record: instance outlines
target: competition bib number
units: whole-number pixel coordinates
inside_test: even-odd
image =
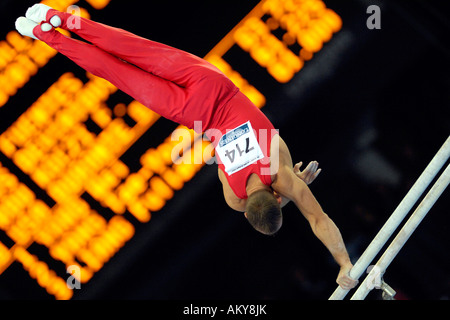
[[[258,143],[250,122],[247,122],[228,132],[221,137],[217,146],[216,147],[216,152],[225,168],[225,171],[230,175],[263,158],[264,155]]]

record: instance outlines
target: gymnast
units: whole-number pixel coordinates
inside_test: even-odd
[[[308,187],[316,178],[320,172],[317,161],[313,161],[301,172],[302,161],[294,165],[288,147],[267,117],[218,69],[207,61],[184,51],[140,37],[126,31],[53,9],[43,4],[36,4],[27,10],[26,15],[16,20],[16,28],[21,35],[42,41],[70,59],[85,70],[108,81],[153,111],[170,120],[203,133],[211,140],[218,162],[218,175],[223,187],[224,198],[229,207],[243,214],[255,230],[267,235],[273,235],[281,228],[283,218],[281,208],[292,201],[308,221],[316,237],[324,244],[340,267],[336,282],[345,290],[352,289],[359,282],[349,276],[352,265],[339,229],[323,210]],[[66,37],[55,29],[57,27],[74,32],[87,42]],[[75,24],[73,19],[79,19]]]

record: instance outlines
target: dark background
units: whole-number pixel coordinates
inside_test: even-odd
[[[354,263],[399,203],[450,133],[449,19],[450,5],[445,1],[391,1],[336,0],[324,2],[343,18],[344,27],[289,84],[279,85],[243,52],[233,48],[225,59],[268,98],[267,104],[263,109],[288,145],[295,162],[317,160],[324,171],[310,187],[324,210],[339,227]],[[255,232],[240,214],[233,212],[226,206],[215,166],[206,166],[146,225],[136,225],[136,235],[80,290],[75,292],[74,299],[321,299],[327,299],[336,287],[335,282],[339,269],[326,249],[313,234],[307,222],[291,203],[284,210],[284,226],[275,237],[267,237]],[[171,45],[203,57],[260,1],[113,1],[103,10],[97,12],[82,0],[78,4],[88,8],[94,20],[126,29],[142,36]],[[447,189],[388,269],[384,279],[398,292],[398,299],[448,299],[450,281],[448,252],[449,234]],[[54,82],[64,69],[80,75],[84,72],[59,54],[42,71],[46,76],[27,85],[28,97],[14,97],[0,112],[2,132],[30,105],[29,100]],[[0,299],[51,299],[18,265],[0,275]],[[153,145],[157,146],[177,126],[173,122],[162,119],[122,157],[127,165]],[[35,2],[29,1],[1,1],[0,8],[2,37],[14,28],[14,20]],[[366,9],[371,3],[381,6],[381,30],[368,30]],[[379,299],[379,292],[372,292],[367,299]]]

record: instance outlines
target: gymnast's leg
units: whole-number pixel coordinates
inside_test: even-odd
[[[206,61],[196,56],[181,50],[153,41],[140,37],[122,29],[112,27],[64,12],[60,12],[42,4],[36,4],[27,11],[26,17],[38,23],[45,21],[52,23],[54,27],[60,27],[75,33],[81,37],[107,52],[128,62],[133,64],[146,71],[175,83],[183,87],[187,87],[211,74],[220,73],[218,69]],[[78,19],[76,24],[71,23],[74,19]]]
[[[231,97],[235,95],[238,89],[220,70],[205,60],[181,50],[137,36],[124,30],[111,27],[83,18],[60,12],[42,4],[37,4],[30,8],[26,15],[37,24],[46,21],[41,28],[46,24],[64,28],[74,32],[101,50],[133,65],[148,73],[178,85],[185,92],[183,104],[176,105],[175,101],[179,101],[178,96],[172,97],[162,90],[159,94],[167,99],[175,100],[164,113],[155,109],[155,104],[147,104],[145,99],[130,95],[162,116],[193,129],[195,121],[202,122],[202,132],[214,123],[215,111],[226,103]],[[71,28],[71,19],[79,19],[79,26]],[[102,69],[107,66],[95,66],[93,62],[89,67]],[[72,52],[72,61],[80,56]],[[44,39],[45,35],[41,34],[41,40],[48,42],[48,37]],[[162,100],[162,97],[156,97],[154,93],[152,99]],[[89,58],[82,56],[83,61]],[[120,88],[128,86],[124,83]],[[55,48],[66,55],[61,49]],[[144,98],[149,98],[144,93]],[[142,83],[137,87],[143,87]]]
[[[43,41],[50,46],[73,61],[88,72],[107,80],[124,92],[162,116],[178,123],[184,124],[184,120],[182,114],[180,114],[180,106],[184,106],[186,102],[186,90],[167,80],[163,79],[145,71],[114,56],[93,45],[64,36],[47,23],[39,25],[23,16],[16,21],[16,27],[21,34],[33,37]]]

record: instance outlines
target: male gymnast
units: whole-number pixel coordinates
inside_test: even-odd
[[[234,210],[242,212],[254,229],[266,235],[274,235],[282,225],[282,207],[292,200],[308,221],[316,237],[324,244],[340,267],[336,282],[344,289],[348,290],[356,286],[357,282],[348,275],[352,265],[339,229],[323,210],[307,185],[314,181],[321,170],[316,161],[311,162],[304,171],[300,171],[301,162],[294,166],[288,147],[265,115],[217,68],[203,59],[178,49],[137,36],[129,32],[55,10],[43,4],[36,4],[27,10],[26,15],[17,19],[16,28],[20,34],[42,41],[70,59],[90,73],[105,79],[153,111],[168,119],[205,134],[213,144],[218,162],[218,175],[223,187],[225,202]],[[57,27],[74,32],[88,42],[79,41],[65,36],[56,30]]]

